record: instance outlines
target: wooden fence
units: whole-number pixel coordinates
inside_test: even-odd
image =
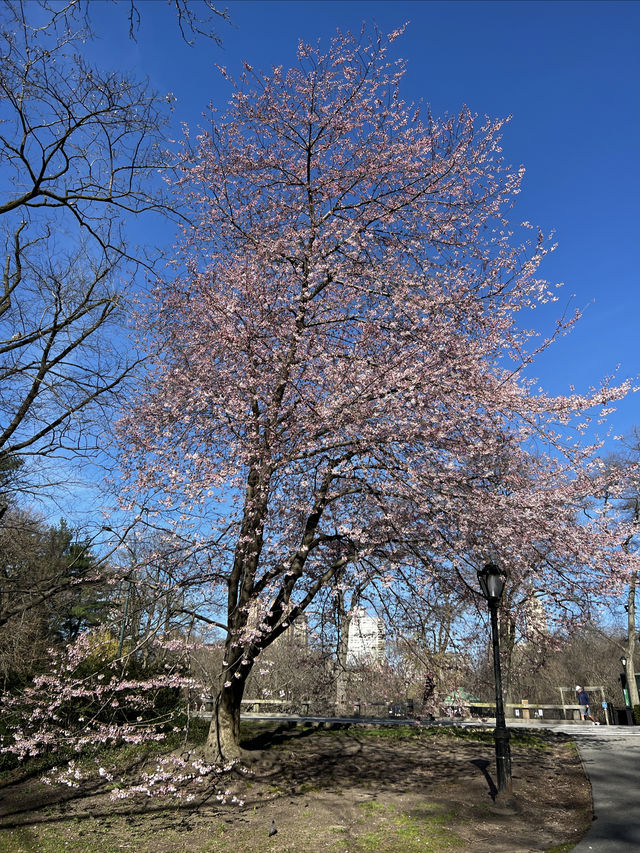
[[[577,704],[549,704],[531,703],[524,699],[517,703],[505,703],[505,714],[507,718],[541,722],[554,720],[581,721],[581,706]],[[308,701],[281,699],[250,698],[241,700],[241,707],[244,712],[261,714],[282,713],[304,716],[308,716],[310,705]],[[380,702],[354,703],[350,706],[352,712],[347,716],[384,718],[389,716],[410,718],[415,716],[409,708],[399,713],[400,704]],[[485,702],[463,702],[451,707],[450,716],[491,717],[495,716],[495,703]],[[195,702],[195,712],[210,713],[213,709],[213,697],[203,696]],[[591,713],[602,722],[610,724],[608,710],[599,706],[591,706]]]

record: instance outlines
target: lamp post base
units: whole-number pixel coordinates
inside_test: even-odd
[[[493,814],[507,817],[519,814],[519,809],[517,801],[513,794],[508,795],[503,792],[498,792],[493,803],[489,807],[489,811]]]
[[[495,748],[496,756],[497,782],[498,795],[503,795],[508,798],[512,797],[512,781],[511,764],[510,741],[510,731],[504,726],[497,726],[494,731]]]

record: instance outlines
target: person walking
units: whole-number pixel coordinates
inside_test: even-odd
[[[587,719],[591,721],[596,725],[600,725],[591,714],[590,711],[590,702],[588,694],[581,686],[577,685],[576,690],[578,697],[578,701],[580,708],[581,719],[583,720]]]

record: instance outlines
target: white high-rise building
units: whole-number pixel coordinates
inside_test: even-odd
[[[523,613],[529,641],[534,638],[549,634],[547,612],[544,604],[539,594],[532,587],[523,605]]]
[[[380,617],[368,615],[362,608],[356,608],[351,614],[349,627],[346,664],[348,666],[366,665],[384,660],[386,656],[385,629],[384,620]]]

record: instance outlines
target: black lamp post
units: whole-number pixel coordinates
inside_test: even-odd
[[[481,590],[488,604],[490,614],[492,638],[494,671],[496,695],[496,727],[494,731],[498,786],[498,794],[508,798],[512,796],[511,756],[510,749],[510,733],[506,726],[504,713],[499,646],[498,619],[497,615],[498,607],[504,588],[504,577],[497,566],[493,564],[488,564],[477,572]]]
[[[627,663],[627,658],[624,656],[620,656],[620,662],[622,667],[622,671],[620,679],[622,688],[625,707],[627,710],[627,717],[629,717],[629,710],[631,709],[631,705],[628,682]]]

